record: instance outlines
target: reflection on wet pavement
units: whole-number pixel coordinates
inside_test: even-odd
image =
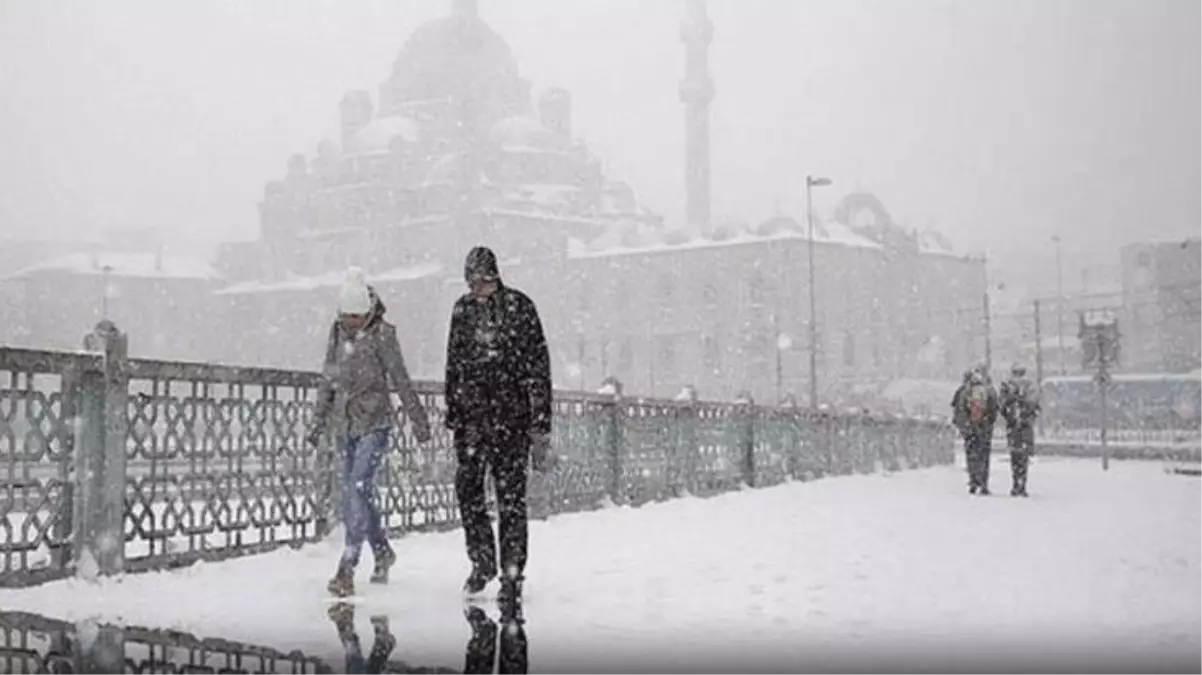
[[[386,615],[371,616],[370,650],[364,656],[362,641],[356,627],[356,605],[339,601],[328,608],[327,615],[332,625],[329,653],[284,652],[271,647],[209,637],[202,638],[182,631],[82,622],[77,624],[29,613],[0,611],[0,673],[156,673],[165,672],[276,673],[455,673],[454,669],[413,664],[395,657],[400,646]],[[464,673],[528,673],[528,649],[523,619],[503,614],[497,622],[480,606],[465,605],[464,616],[471,631],[464,648]],[[336,645],[341,645],[341,659],[336,654]]]

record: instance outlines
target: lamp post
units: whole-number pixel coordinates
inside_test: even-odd
[[[809,326],[810,404],[811,408],[817,408],[818,403],[816,302],[814,252],[814,227],[812,209],[812,188],[831,185],[832,181],[828,178],[806,175],[806,209],[808,228],[808,244],[807,248],[808,258],[809,312]]]
[[[109,290],[110,284],[109,280],[110,274],[113,270],[113,267],[109,265],[102,266],[102,286],[101,319],[108,319],[108,310]]]
[[[1063,323],[1063,306],[1064,302],[1062,278],[1061,249],[1061,238],[1057,235],[1053,235],[1052,240],[1055,245],[1055,250],[1057,274],[1057,325],[1058,347],[1058,358],[1060,369],[1060,376],[1067,375],[1066,368]]]

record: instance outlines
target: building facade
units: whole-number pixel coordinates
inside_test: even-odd
[[[1202,253],[1202,240],[1195,238],[1184,241],[1134,244],[1124,247],[1121,252],[1122,270],[1122,311],[1119,316],[1123,347],[1122,356],[1124,369],[1139,372],[1186,372],[1199,368],[1202,351]]]

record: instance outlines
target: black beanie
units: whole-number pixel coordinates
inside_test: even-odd
[[[493,251],[486,247],[479,246],[472,249],[467,255],[465,263],[465,279],[470,280],[475,274],[499,279],[500,275],[497,260]]]

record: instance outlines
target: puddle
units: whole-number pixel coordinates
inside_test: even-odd
[[[463,670],[405,661],[403,638],[394,634],[387,616],[371,616],[365,625],[354,603],[333,603],[326,613],[330,628],[328,645],[315,646],[312,654],[299,651],[286,652],[267,645],[250,644],[220,637],[199,636],[180,631],[89,622],[74,623],[29,613],[0,611],[0,673],[460,673],[527,673],[529,664],[524,621],[492,617],[482,608],[465,605],[464,618],[471,631],[463,651]]]

